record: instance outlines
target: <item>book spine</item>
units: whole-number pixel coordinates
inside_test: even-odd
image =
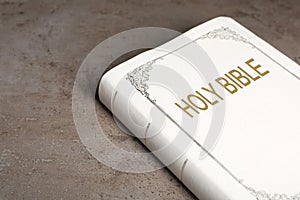
[[[227,172],[212,158],[208,156],[201,160],[195,156],[190,156],[196,154],[195,149],[201,152],[201,149],[182,132],[175,126],[162,129],[156,123],[151,123],[151,129],[149,129],[149,121],[148,126],[138,127],[133,124],[128,113],[123,111],[129,109],[138,116],[139,120],[143,121],[148,120],[146,114],[136,109],[134,102],[128,105],[123,104],[123,102],[128,102],[129,95],[127,91],[117,91],[110,82],[110,78],[104,75],[101,80],[99,87],[99,97],[101,102],[143,143],[163,164],[167,166],[172,173],[196,195],[200,199],[241,200],[252,200],[257,199],[249,193],[244,187]],[[145,108],[152,105],[145,97],[143,104]],[[170,136],[170,131],[177,135],[180,141],[177,143],[175,138]],[[186,147],[182,147],[182,140],[188,141]],[[157,134],[153,134],[150,132],[158,132]]]

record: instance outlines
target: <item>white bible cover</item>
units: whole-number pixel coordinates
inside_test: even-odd
[[[297,64],[264,41],[230,18],[224,17],[218,17],[196,27],[183,34],[183,38],[177,38],[161,46],[143,53],[117,66],[109,71],[102,77],[99,87],[99,96],[102,103],[133,133],[200,199],[229,199],[233,200],[276,199],[299,199],[300,185],[300,123],[299,119],[300,103],[300,68]]]

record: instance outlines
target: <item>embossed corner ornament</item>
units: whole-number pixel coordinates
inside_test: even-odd
[[[151,61],[150,61],[136,68],[127,74],[127,75],[126,79],[130,81],[131,85],[135,87],[141,94],[154,103],[157,100],[151,99],[150,100],[150,96],[147,90],[149,89],[148,80],[149,82],[150,76],[150,72],[153,68],[152,66],[154,62],[155,64],[156,59]]]
[[[292,195],[294,196],[289,197],[285,194],[279,194],[277,193],[273,195],[273,196],[263,191],[260,191],[255,194],[255,195],[257,199],[258,200],[300,200],[300,194]]]
[[[150,101],[155,104],[156,100],[150,98],[150,94],[148,92],[149,87],[148,82],[150,78],[150,72],[153,68],[153,64],[159,59],[163,59],[163,58],[171,53],[167,53],[157,58],[152,60],[136,68],[127,74],[126,79],[130,81],[131,85],[135,87],[138,91]],[[244,43],[250,46],[259,50],[264,53],[246,38],[242,36],[233,30],[227,27],[220,27],[222,28],[215,29],[195,39],[190,43],[197,41],[197,40],[214,39],[227,40],[231,40]],[[252,188],[247,186],[240,181],[239,183],[251,193],[258,200],[300,200],[300,193],[296,194],[292,196],[289,196],[285,194],[281,194],[277,193],[272,195],[264,191],[257,191]],[[269,55],[268,57],[273,60]],[[183,47],[187,44],[185,44],[181,47]]]
[[[222,27],[217,29],[216,29],[209,32],[203,35],[196,39],[214,39],[229,40],[233,40],[238,42],[242,42],[251,46],[254,48],[257,47],[253,44],[246,38],[234,31],[227,27]]]
[[[257,200],[300,200],[300,193],[296,194],[292,196],[289,196],[285,194],[281,194],[277,193],[272,195],[264,191],[257,191],[254,189],[245,185],[241,180],[240,183],[240,184],[249,191],[252,195],[256,197]]]

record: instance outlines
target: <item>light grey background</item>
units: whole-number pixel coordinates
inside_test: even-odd
[[[34,199],[161,199],[196,199],[167,169],[145,174],[134,174],[122,173],[109,168],[98,162],[90,155],[81,143],[75,129],[72,114],[71,103],[72,89],[75,78],[76,72],[86,55],[99,43],[108,37],[119,32],[136,27],[151,26],[165,27],[179,31],[185,31],[211,18],[221,15],[231,16],[261,37],[272,44],[298,63],[300,62],[300,0],[264,1],[255,0],[251,1],[234,0],[222,1],[171,0],[157,1],[119,1],[115,0],[99,1],[64,1],[14,0],[10,1],[0,0],[0,188],[0,199]],[[103,106],[97,105],[99,120],[106,125],[105,130],[109,138],[115,143],[125,149],[133,151],[145,151],[140,143],[135,139],[121,133],[115,124],[111,115]]]

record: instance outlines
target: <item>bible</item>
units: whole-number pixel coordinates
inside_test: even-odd
[[[300,125],[299,121],[300,101],[300,67],[293,61],[238,23],[229,17],[218,17],[193,28],[163,45],[140,54],[122,63],[105,73],[100,81],[98,93],[101,102],[166,166],[200,199],[233,200],[300,200]]]

